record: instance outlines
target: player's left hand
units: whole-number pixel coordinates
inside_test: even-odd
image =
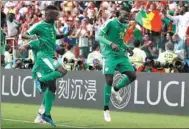
[[[127,49],[127,50],[129,54],[129,56],[133,56],[133,54],[134,54],[132,49],[130,48]]]

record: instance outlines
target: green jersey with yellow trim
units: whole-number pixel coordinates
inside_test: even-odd
[[[39,38],[40,43],[39,46],[39,50],[37,54],[38,58],[51,57],[53,57],[55,55],[56,47],[56,31],[54,25],[55,24],[50,24],[43,21],[41,21],[37,23],[32,26],[27,32],[28,33],[31,35],[32,35],[36,34]]]
[[[104,57],[111,56],[125,56],[125,50],[127,47],[124,42],[124,37],[126,33],[126,29],[129,27],[127,25],[120,23],[118,19],[116,18],[112,18],[114,19],[109,19],[101,29],[98,35],[97,40],[101,43],[101,47],[102,53]],[[113,51],[110,45],[111,43],[115,43],[119,47],[119,51]]]

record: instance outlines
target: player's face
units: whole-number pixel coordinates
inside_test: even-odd
[[[47,15],[46,18],[47,20],[48,18],[48,21],[52,22],[56,21],[59,15],[59,12],[56,10],[49,10],[46,15]]]
[[[122,13],[121,11],[119,18],[118,18],[121,23],[127,23],[128,21],[128,16],[127,12],[123,11]]]

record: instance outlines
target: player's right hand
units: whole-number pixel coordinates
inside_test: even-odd
[[[119,47],[114,43],[111,43],[111,48],[115,51],[119,51]]]

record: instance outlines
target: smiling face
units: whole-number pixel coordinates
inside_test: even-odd
[[[47,8],[45,10],[45,21],[49,23],[54,23],[54,20],[55,22],[58,18],[59,14],[58,10],[55,6],[49,5],[51,6],[47,6]]]
[[[128,22],[128,18],[129,16],[128,12],[124,11],[125,10],[120,10],[118,13],[118,20],[122,23],[127,23]]]

